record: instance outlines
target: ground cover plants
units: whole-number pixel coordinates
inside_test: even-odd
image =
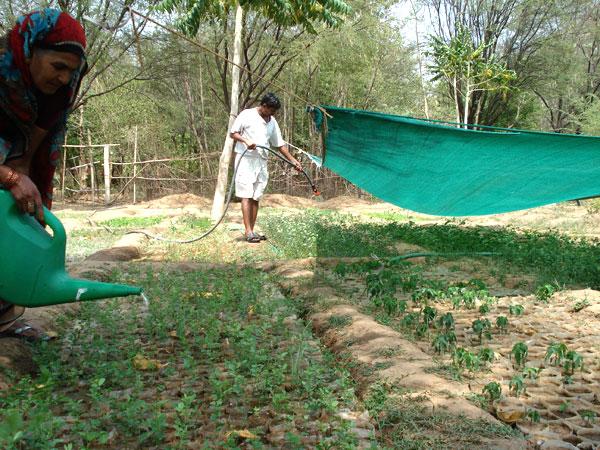
[[[155,262],[123,264],[111,279],[145,285],[151,301],[148,310],[140,303],[114,301],[85,304],[78,316],[65,318],[61,341],[35,348],[41,371],[37,378],[18,380],[14,390],[0,394],[0,447],[6,448],[152,448],[356,448],[358,435],[342,411],[368,411],[366,418],[374,428],[372,448],[475,448],[488,440],[520,437],[512,428],[430,410],[428,400],[381,375],[405,354],[395,346],[377,349],[378,359],[371,365],[358,362],[342,351],[360,339],[347,340],[333,354],[320,347],[307,320],[311,313],[326,307],[319,297],[302,298],[302,289],[323,283],[334,288],[337,302],[348,302],[364,314],[401,335],[432,358],[426,372],[470,388],[466,397],[479,407],[501,418],[503,404],[508,400],[524,405],[516,425],[522,431],[533,434],[564,419],[578,429],[578,440],[596,431],[599,411],[590,393],[599,388],[600,355],[590,343],[596,335],[592,312],[596,302],[595,297],[562,292],[599,283],[595,261],[600,255],[596,242],[566,237],[552,232],[525,232],[509,228],[466,227],[457,221],[438,224],[403,223],[404,216],[382,214],[365,218],[323,209],[309,209],[299,214],[266,208],[259,218],[260,229],[270,238],[258,246],[248,246],[241,238],[240,224],[227,223],[204,240],[186,246],[144,240],[144,259]],[[94,227],[72,231],[68,256],[80,258],[115,241],[131,229],[146,228],[172,239],[189,239],[205,232],[211,226],[207,216],[187,214],[178,216],[132,217],[96,221]],[[291,260],[309,257],[296,263],[320,267],[303,287],[285,288],[287,299],[275,287],[281,280],[260,270],[281,259],[284,266]],[[329,316],[325,327],[340,335],[359,325],[345,312]],[[464,395],[448,391],[448,397]]]
[[[523,410],[521,429],[529,431],[539,425],[540,429],[560,411],[554,406],[536,403],[536,398],[551,396],[562,397],[554,382],[556,374],[561,387],[583,393],[589,399],[599,382],[590,370],[585,371],[587,357],[565,345],[546,344],[546,340],[529,345],[534,327],[552,339],[553,331],[562,336],[569,334],[582,347],[593,338],[580,333],[577,326],[560,321],[559,329],[549,328],[547,314],[557,309],[573,314],[591,306],[573,308],[573,301],[556,303],[561,290],[579,286],[595,286],[599,281],[593,260],[598,254],[598,244],[551,233],[522,232],[508,229],[462,228],[454,224],[436,225],[358,223],[358,219],[345,219],[344,230],[332,220],[317,226],[324,232],[318,237],[322,249],[316,256],[329,257],[327,237],[334,234],[336,242],[342,241],[339,233],[359,242],[352,255],[365,257],[360,261],[338,263],[330,270],[329,282],[380,323],[401,332],[431,354],[435,364],[431,371],[481,388],[470,397],[479,405],[502,418],[497,401],[511,396],[530,406]],[[424,247],[416,256],[430,255],[413,263],[392,256],[400,240]],[[585,399],[579,408],[585,413],[572,413],[569,417],[581,427],[589,426]],[[507,279],[515,295],[499,299],[492,291],[506,291]],[[490,257],[478,258],[475,252],[505,249]],[[522,284],[513,274],[524,270],[531,278]],[[459,260],[445,262],[443,271],[438,268],[445,258]],[[472,261],[477,261],[476,269],[468,269]],[[375,254],[371,242],[381,247]],[[358,293],[354,286],[358,283],[364,287]],[[585,265],[575,261],[579,257],[587,261]],[[435,256],[432,248],[442,254]]]
[[[16,387],[0,395],[0,446],[7,449],[130,448],[235,448],[242,444],[247,448],[319,446],[323,448],[354,448],[356,440],[349,423],[338,416],[338,411],[356,407],[352,381],[347,372],[335,367],[329,354],[321,350],[307,327],[291,327],[285,320],[294,314],[293,304],[275,291],[269,293],[270,280],[258,271],[235,268],[186,272],[130,269],[128,273],[115,273],[112,279],[146,285],[150,308],[145,310],[142,302],[113,301],[84,304],[71,327],[65,328],[62,342],[41,344],[35,350],[41,370],[38,378],[17,380]]]

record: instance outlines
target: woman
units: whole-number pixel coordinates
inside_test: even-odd
[[[43,224],[43,205],[50,209],[52,198],[52,182],[64,134],[67,117],[71,110],[81,79],[87,68],[85,53],[86,40],[84,31],[80,23],[66,13],[51,8],[47,8],[19,17],[10,33],[0,40],[0,187],[10,191],[22,212],[34,215]],[[45,337],[44,333],[19,320],[24,310],[0,299],[0,335],[23,337],[33,341]]]

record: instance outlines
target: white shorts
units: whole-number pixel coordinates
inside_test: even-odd
[[[266,188],[269,176],[267,169],[267,160],[259,157],[245,155],[239,163],[241,154],[236,154],[235,163],[234,167],[238,167],[235,180],[236,196],[240,198],[251,198],[258,201],[262,196]]]

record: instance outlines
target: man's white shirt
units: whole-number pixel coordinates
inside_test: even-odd
[[[243,137],[253,142],[258,145],[266,147],[280,147],[286,144],[283,140],[279,126],[273,115],[268,122],[260,116],[257,108],[246,109],[239,113],[229,133],[238,133]],[[266,160],[268,156],[267,150],[257,148],[256,150],[248,150],[245,156],[258,156]],[[247,149],[244,143],[237,141],[235,147],[235,152],[239,154],[243,153]]]

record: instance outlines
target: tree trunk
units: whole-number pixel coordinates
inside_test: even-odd
[[[243,9],[238,2],[236,10],[235,24],[234,45],[234,53],[232,71],[232,82],[229,120],[227,134],[219,163],[219,170],[211,214],[212,220],[218,220],[223,213],[228,174],[229,164],[233,147],[233,139],[228,135],[238,112],[239,92],[241,54]]]
[[[420,88],[422,92],[424,103],[424,110],[426,118],[429,119],[430,117],[428,99],[427,92],[425,88],[424,80],[423,67],[423,57],[422,53],[418,25],[419,21],[418,14],[419,11],[415,2],[411,0],[411,6],[414,17],[416,46],[418,63]]]
[[[454,77],[453,80],[453,84],[454,96],[456,112],[456,117],[457,127],[461,127],[460,122],[461,124],[460,111],[459,92],[458,85],[456,77]]]

